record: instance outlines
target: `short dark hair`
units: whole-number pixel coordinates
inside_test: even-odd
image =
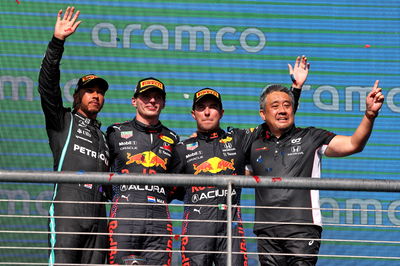
[[[76,91],[73,95],[73,110],[75,110],[75,111],[79,109],[80,107],[80,106],[84,92],[84,91],[80,89],[81,90]]]
[[[294,96],[292,92],[286,87],[282,85],[278,84],[274,84],[266,86],[263,90],[262,90],[259,101],[261,111],[262,110],[264,110],[265,104],[265,102],[267,95],[273,92],[281,92],[285,93],[289,95],[291,99],[291,103],[293,107],[294,105]]]

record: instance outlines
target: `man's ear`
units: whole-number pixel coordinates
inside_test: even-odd
[[[136,109],[137,105],[137,99],[134,97],[132,97],[131,101],[132,107],[133,105]]]
[[[265,111],[262,109],[260,109],[259,112],[260,116],[263,121],[265,121]]]
[[[193,119],[196,120],[195,113],[194,115],[194,110],[192,110],[191,113]]]

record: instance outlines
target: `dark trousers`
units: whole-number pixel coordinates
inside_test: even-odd
[[[260,265],[287,266],[307,266],[316,265],[318,257],[316,256],[308,256],[304,254],[318,254],[320,246],[320,240],[296,240],[262,239],[258,239],[258,253],[274,253],[276,254],[268,255],[259,255]],[[260,230],[255,232],[258,237],[279,238],[297,238],[320,239],[321,237],[322,227],[311,225],[278,225]],[[286,255],[281,255],[275,253],[300,254],[303,254],[296,256]]]

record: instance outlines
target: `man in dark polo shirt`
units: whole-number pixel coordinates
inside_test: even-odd
[[[266,122],[261,125],[262,129],[258,139],[252,144],[250,157],[253,174],[259,176],[305,177],[320,178],[321,155],[332,157],[347,156],[362,151],[367,142],[372,130],[374,121],[384,101],[384,97],[376,81],[371,91],[366,98],[366,112],[360,124],[352,136],[335,135],[331,132],[313,127],[303,128],[296,127],[294,123],[294,103],[293,96],[288,89],[280,85],[271,85],[265,88],[260,97],[260,116]],[[322,229],[321,216],[319,208],[319,191],[314,190],[275,189],[263,188],[256,188],[256,206],[278,207],[274,209],[256,209],[254,233],[258,236],[263,238],[258,239],[258,252],[266,253],[318,254]],[[291,256],[263,254],[259,256],[261,265],[315,265],[317,261],[317,256]],[[310,240],[281,240],[273,238],[307,238]],[[280,207],[292,207],[287,209]]]

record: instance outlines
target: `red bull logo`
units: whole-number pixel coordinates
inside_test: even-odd
[[[193,165],[195,172],[194,174],[197,175],[202,172],[204,173],[208,172],[213,173],[217,173],[221,171],[226,171],[227,169],[234,170],[235,170],[234,165],[234,159],[231,159],[230,162],[224,160],[217,157],[213,157],[204,162],[200,164],[193,164]]]
[[[151,151],[147,151],[138,154],[132,155],[129,153],[127,153],[127,157],[128,161],[127,160],[126,165],[132,164],[133,163],[140,164],[146,167],[161,167],[165,170],[167,170],[167,162],[168,158],[163,159]]]

